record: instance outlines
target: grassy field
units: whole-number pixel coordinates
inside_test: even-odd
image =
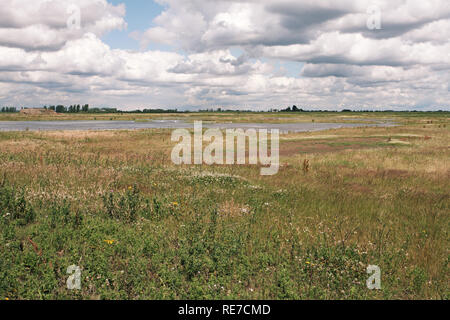
[[[168,119],[178,119],[190,122],[198,120],[224,122],[265,122],[278,123],[301,122],[342,122],[343,118],[347,122],[370,122],[374,120],[388,120],[412,122],[416,123],[418,119],[428,119],[441,121],[449,116],[449,112],[412,112],[408,113],[400,112],[370,112],[348,113],[325,112],[291,113],[260,113],[238,112],[210,112],[206,113],[176,113],[160,114],[116,113],[112,114],[104,113],[69,113],[42,115],[31,115],[16,113],[0,113],[0,121],[48,121],[57,120],[61,121],[72,120],[124,121],[142,121]]]
[[[449,299],[449,277],[450,121],[449,114],[307,114],[227,114],[158,115],[63,115],[61,119],[133,120],[179,118],[193,120],[257,122],[330,121],[341,122],[343,117],[391,118],[400,124],[396,127],[340,129],[320,132],[282,135],[280,147],[282,166],[278,175],[263,177],[258,166],[174,166],[169,158],[173,145],[170,130],[83,132],[0,132],[0,299],[439,299]],[[383,290],[371,291],[366,286],[368,264],[381,266]],[[66,288],[67,269],[71,264],[82,268],[82,289],[71,291]],[[32,120],[16,115],[0,115],[0,120]]]

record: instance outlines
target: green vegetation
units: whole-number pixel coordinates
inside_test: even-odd
[[[283,165],[277,176],[261,177],[256,166],[175,166],[170,162],[171,143],[169,130],[86,132],[0,132],[0,299],[326,299],[449,299],[449,177],[449,116],[416,116],[389,114],[401,125],[390,128],[356,128],[282,135],[280,149]],[[274,121],[280,114],[223,114],[202,115],[204,120],[221,121],[231,118],[244,122]],[[282,121],[343,121],[340,114],[282,115]],[[366,288],[368,264],[380,266],[382,273],[382,291],[371,291]],[[82,268],[82,287],[80,291],[66,289],[67,269],[71,264]],[[185,115],[185,121],[192,121],[202,114]],[[164,119],[181,116],[165,114]]]
[[[426,118],[425,124],[436,124],[436,121],[445,124],[442,119],[446,119],[450,116],[450,112],[441,111],[431,112],[335,112],[320,111],[300,112],[256,112],[236,111],[216,112],[212,110],[199,112],[178,112],[174,110],[168,113],[164,110],[155,110],[133,111],[128,112],[118,111],[112,114],[110,109],[90,108],[88,105],[88,112],[71,113],[67,112],[52,114],[31,114],[9,113],[0,113],[0,121],[38,121],[61,120],[126,120],[130,121],[167,120],[181,120],[188,121],[201,120],[211,122],[266,122],[277,123],[314,122],[327,122],[331,123],[336,122],[353,122],[355,123],[381,121],[393,121],[413,125],[417,124]]]
[[[0,110],[1,113],[13,113],[17,112],[17,109],[14,107],[2,107]]]

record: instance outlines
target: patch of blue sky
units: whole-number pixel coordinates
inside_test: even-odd
[[[139,41],[129,35],[133,32],[144,32],[148,29],[155,26],[153,20],[162,13],[165,7],[153,1],[145,0],[108,0],[113,5],[125,4],[126,8],[126,13],[125,20],[128,26],[126,30],[115,30],[103,36],[101,39],[113,49],[136,50],[144,49],[149,50],[174,51],[187,57],[186,52],[180,48],[174,48],[167,45],[155,43],[150,43],[147,48],[141,48]],[[278,74],[282,74],[289,77],[300,78],[301,71],[305,63],[290,61],[284,61],[273,59],[262,58],[260,61],[268,62],[274,66]],[[241,47],[230,47],[231,54],[237,58],[246,53]],[[251,59],[251,61],[256,61],[256,59]]]
[[[276,73],[287,77],[294,78],[301,78],[301,72],[305,64],[305,63],[301,62],[282,60],[271,59],[265,58],[261,58],[260,61],[271,64],[275,67]]]
[[[158,16],[159,16],[164,9],[164,7],[153,1],[145,0],[109,0],[110,3],[114,5],[125,4],[126,8],[126,13],[125,20],[128,26],[127,30],[115,30],[103,36],[102,40],[112,48],[117,49],[139,50],[140,46],[139,41],[130,37],[130,33],[137,31],[138,32],[144,32],[148,29],[154,26],[153,20]],[[161,50],[165,51],[170,50],[168,46],[151,43],[149,48],[153,50]]]

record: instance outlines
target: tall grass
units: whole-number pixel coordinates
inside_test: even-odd
[[[350,137],[365,138],[382,137],[409,141],[408,145],[371,144],[362,148],[351,145],[330,147],[313,153],[288,153],[281,161],[286,164],[275,177],[260,177],[258,167],[249,166],[175,167],[168,161],[172,145],[169,131],[157,130],[81,133],[0,133],[0,265],[0,298],[19,299],[357,299],[448,299],[449,159],[447,118],[438,118],[424,130],[419,117],[407,125],[394,128],[344,129],[323,133],[331,143]],[[82,290],[72,292],[66,288],[67,267],[75,264],[82,268]],[[381,266],[382,274],[382,291],[369,291],[366,286],[368,264]],[[321,143],[320,133],[301,133],[284,137],[302,144],[303,138],[312,137],[308,143]]]

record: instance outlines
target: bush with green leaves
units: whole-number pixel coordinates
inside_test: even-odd
[[[21,225],[26,225],[32,223],[35,219],[35,213],[33,208],[25,197],[25,191],[22,189],[19,190],[14,188],[7,185],[5,181],[0,186],[0,213],[1,219],[7,222],[14,221]]]
[[[138,189],[136,185],[132,186],[134,187],[129,187],[125,193],[121,192],[116,192],[112,190],[106,194],[103,195],[103,202],[106,213],[110,218],[132,222],[136,221],[138,215],[142,212],[143,206],[143,200]]]

